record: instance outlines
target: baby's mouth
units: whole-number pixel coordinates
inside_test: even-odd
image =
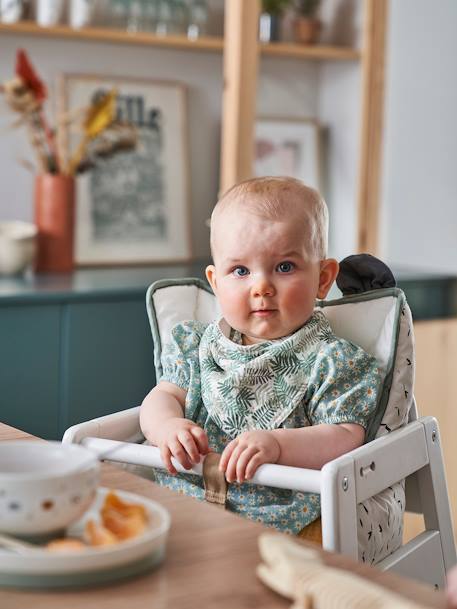
[[[258,309],[252,311],[252,314],[258,317],[268,317],[272,315],[278,311],[275,309]]]

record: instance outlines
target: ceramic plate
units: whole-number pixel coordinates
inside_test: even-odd
[[[165,553],[165,546],[170,524],[170,516],[167,510],[155,501],[136,494],[115,490],[116,494],[125,501],[144,505],[149,515],[148,525],[144,532],[136,537],[112,546],[92,547],[80,552],[51,552],[44,549],[42,553],[24,554],[16,554],[11,551],[0,548],[0,585],[6,586],[37,587],[41,588],[50,587],[76,586],[108,582],[112,580],[130,576],[147,570],[161,562]],[[86,520],[91,519],[99,521],[99,513],[105,497],[110,489],[99,487],[95,501],[82,517],[67,530],[67,537],[82,537]]]

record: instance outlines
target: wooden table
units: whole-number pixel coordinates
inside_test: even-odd
[[[214,507],[159,487],[148,481],[103,463],[101,480],[103,485],[144,495],[162,503],[171,512],[172,524],[165,562],[158,568],[145,575],[123,582],[72,591],[22,591],[0,588],[0,609],[211,609],[241,609],[259,607],[263,609],[279,609],[289,607],[291,602],[280,597],[264,586],[255,576],[255,569],[259,561],[257,538],[266,528]],[[358,573],[425,605],[444,609],[444,595],[420,584],[375,569],[338,555],[322,552],[326,563]],[[0,423],[0,440],[31,440],[32,436]]]

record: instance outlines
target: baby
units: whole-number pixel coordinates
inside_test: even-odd
[[[158,448],[169,472],[155,471],[157,482],[200,499],[204,498],[203,482],[199,476],[176,474],[171,457],[188,469],[210,451],[221,453],[220,468],[230,484],[227,497],[227,508],[283,531],[297,533],[320,516],[319,495],[252,485],[247,482],[264,462],[319,470],[327,462],[363,444],[367,425],[376,407],[381,376],[375,359],[353,344],[334,335],[323,313],[314,309],[316,300],[325,298],[338,272],[338,261],[327,257],[328,214],[325,203],[317,192],[296,179],[279,177],[263,177],[249,180],[233,187],[218,202],[211,216],[211,250],[214,264],[207,267],[206,276],[217,298],[222,314],[221,320],[207,325],[193,321],[176,324],[162,356],[163,375],[158,384],[145,398],[141,407],[140,422],[145,437]]]

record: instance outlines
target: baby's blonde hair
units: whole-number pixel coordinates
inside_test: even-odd
[[[304,239],[307,244],[307,252],[314,259],[323,260],[327,255],[328,229],[328,211],[326,203],[316,190],[307,186],[300,180],[289,177],[271,177],[267,176],[244,181],[232,187],[222,195],[215,206],[211,216],[211,249],[214,255],[215,244],[214,239],[215,233],[214,229],[216,220],[228,209],[238,206],[256,215],[276,221],[280,221],[293,215],[302,223]]]

